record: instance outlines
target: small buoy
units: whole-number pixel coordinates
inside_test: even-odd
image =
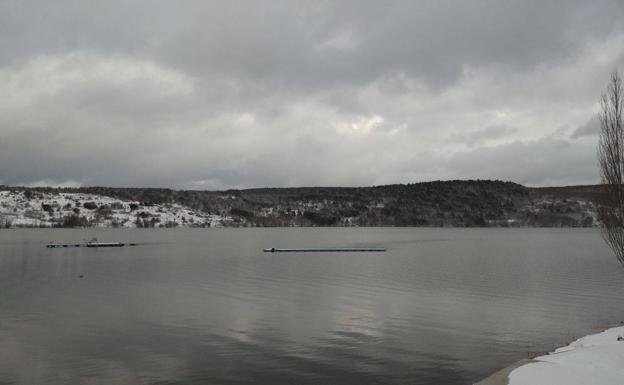
[[[84,275],[79,275],[79,278],[84,278]]]

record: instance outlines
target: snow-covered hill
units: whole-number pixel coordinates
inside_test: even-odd
[[[105,187],[59,188],[0,187],[0,225],[25,226],[148,226],[213,226],[218,225],[238,227],[309,226],[408,226],[431,227],[582,227],[598,226],[597,209],[601,191],[600,186],[585,186],[530,188],[512,182],[468,180],[464,181],[442,181],[368,187],[327,187],[269,188],[217,191],[177,190],[162,188],[127,188]]]
[[[178,204],[143,205],[139,202],[125,201],[106,196],[78,193],[51,193],[27,191],[6,191],[0,191],[0,227],[73,227],[84,226],[107,227],[217,227],[229,222],[232,218],[197,211]]]

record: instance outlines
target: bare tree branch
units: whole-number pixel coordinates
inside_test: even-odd
[[[601,223],[602,235],[615,254],[620,263],[624,264],[624,188],[623,184],[624,166],[624,126],[622,120],[622,112],[624,108],[624,91],[621,78],[616,70],[611,74],[609,84],[606,91],[601,98],[601,109],[599,117],[601,125],[600,137],[598,147],[598,160],[603,188],[602,201],[598,212]]]

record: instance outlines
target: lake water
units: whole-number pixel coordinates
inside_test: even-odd
[[[620,267],[595,229],[537,229],[295,228],[287,229],[79,230],[0,230],[0,384],[469,384],[528,354],[546,351],[578,337],[624,321],[624,268]],[[113,249],[45,249],[47,241],[75,241],[95,236],[102,241],[136,241],[144,245]],[[387,253],[262,253],[264,247],[360,247],[364,246],[388,247]]]

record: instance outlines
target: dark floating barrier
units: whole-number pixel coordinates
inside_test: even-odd
[[[388,250],[385,248],[267,248],[262,250],[265,252],[384,252]]]
[[[53,243],[51,242],[46,245],[46,248],[58,248],[79,247],[95,248],[106,247],[116,247],[131,246],[135,246],[136,243],[109,242],[100,242],[94,237],[91,241],[85,241],[81,243]]]

